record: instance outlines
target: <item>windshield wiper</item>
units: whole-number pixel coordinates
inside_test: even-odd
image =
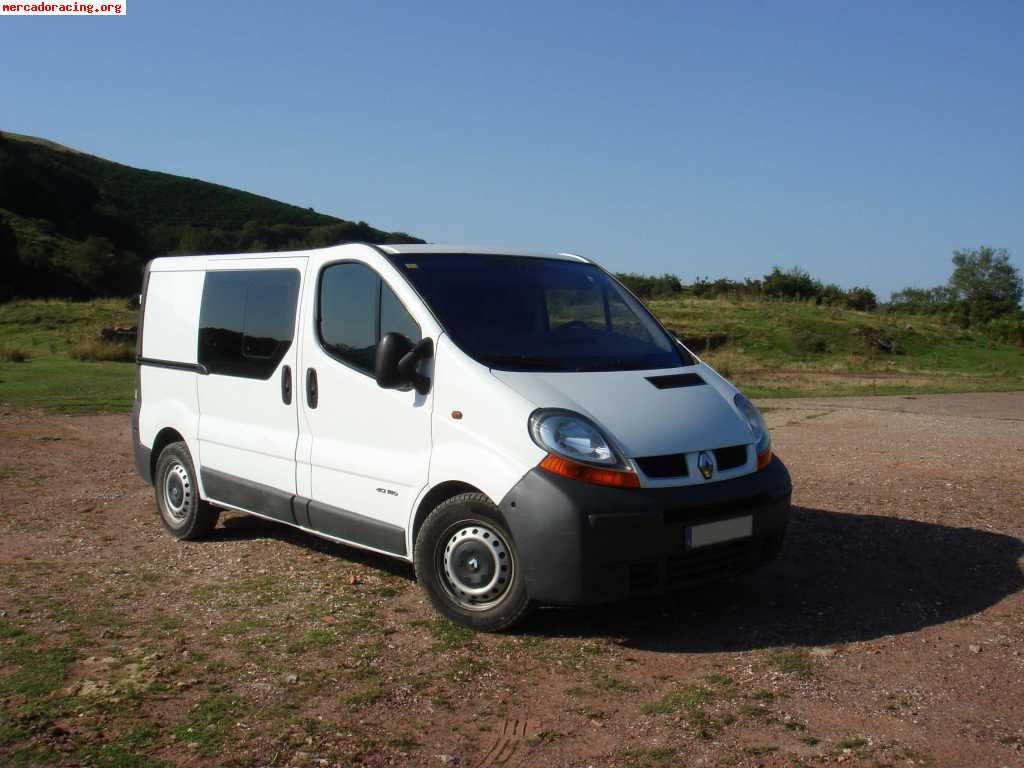
[[[563,370],[564,366],[556,360],[528,355],[487,355],[482,358],[488,363],[501,366],[506,365],[543,370]]]

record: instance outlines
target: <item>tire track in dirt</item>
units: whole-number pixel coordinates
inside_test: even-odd
[[[471,764],[471,768],[492,768],[517,764],[521,755],[519,751],[521,746],[529,739],[535,737],[541,733],[540,721],[525,712],[507,717],[503,722],[500,729],[493,737],[493,742],[487,746],[479,760]]]

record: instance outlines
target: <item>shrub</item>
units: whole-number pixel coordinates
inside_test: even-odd
[[[893,293],[889,307],[893,311],[898,312],[902,311],[911,314],[937,314],[949,312],[953,309],[955,297],[947,286],[940,286],[935,288],[923,289],[910,287]]]
[[[776,266],[770,274],[765,276],[763,283],[763,289],[766,296],[779,299],[803,301],[809,299],[820,300],[823,289],[822,284],[810,276],[808,272],[798,267],[795,267],[785,271]]]
[[[1018,311],[1017,315],[1011,315],[990,320],[981,327],[984,332],[996,339],[1024,346],[1024,312]]]
[[[79,361],[96,362],[135,362],[135,349],[133,345],[122,343],[113,343],[94,339],[82,341],[74,345],[70,351],[71,357]]]
[[[717,298],[721,297],[736,298],[760,298],[763,294],[762,281],[748,278],[741,282],[727,278],[719,278],[713,281],[707,278],[698,276],[692,284],[683,287],[686,292],[698,298]]]
[[[846,292],[845,303],[851,309],[861,311],[869,311],[875,309],[878,303],[876,295],[870,288],[857,286]]]
[[[30,359],[30,355],[25,349],[14,346],[0,348],[0,360],[5,362],[20,363],[27,363]]]
[[[680,294],[683,290],[683,285],[677,276],[670,274],[665,274],[661,276],[650,276],[631,273],[620,273],[615,276],[631,291],[638,296],[644,298],[655,298],[666,297]]]
[[[836,284],[821,285],[815,298],[817,304],[829,306],[844,306],[848,300],[847,294]]]

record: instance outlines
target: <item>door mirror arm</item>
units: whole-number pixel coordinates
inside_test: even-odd
[[[429,337],[414,344],[403,334],[395,332],[387,332],[381,339],[377,347],[375,380],[379,386],[386,389],[401,389],[412,385],[420,395],[428,394],[430,387],[430,379],[417,371],[418,363],[433,356],[433,343]]]
[[[419,362],[433,357],[433,346],[432,339],[426,337],[414,345],[397,363],[397,369],[400,375],[413,386],[420,395],[426,395],[430,389],[430,379],[422,374],[417,370]]]

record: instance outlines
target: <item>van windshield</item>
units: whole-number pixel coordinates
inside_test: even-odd
[[[604,371],[661,369],[693,364],[692,358],[662,329],[645,308],[601,269],[591,264],[564,260],[516,256],[461,254],[392,254],[392,263],[406,276],[458,346],[476,360],[494,369],[549,371]]]

